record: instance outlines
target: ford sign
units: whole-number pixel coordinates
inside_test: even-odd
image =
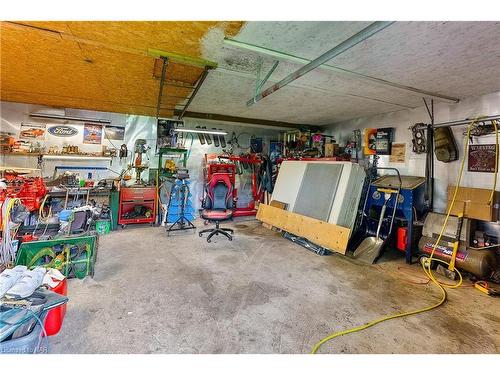
[[[73,127],[69,126],[62,125],[59,125],[55,126],[49,127],[47,131],[52,135],[60,137],[70,137],[75,135],[78,134],[78,130]]]

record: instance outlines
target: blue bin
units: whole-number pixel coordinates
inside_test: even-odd
[[[0,342],[0,354],[23,354],[46,353],[48,352],[47,342],[47,338],[45,338],[43,332],[42,327],[38,321],[36,325],[31,332],[24,336],[14,339],[4,341]],[[43,312],[39,319],[44,322],[48,312]]]

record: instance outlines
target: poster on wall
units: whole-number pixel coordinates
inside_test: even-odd
[[[478,172],[495,173],[496,144],[485,144],[483,145],[469,145],[468,156],[468,171],[473,172]]]
[[[368,129],[364,129],[364,154],[367,155],[375,155],[376,153],[376,139],[377,129],[373,128],[366,128]]]
[[[99,125],[86,123],[84,124],[83,139],[83,143],[86,144],[101,144],[102,136],[102,125]]]
[[[21,124],[20,131],[20,139],[27,140],[45,140],[46,126],[45,124],[38,124],[26,123],[22,122]]]
[[[107,125],[104,130],[105,137],[108,139],[115,140],[124,140],[125,131],[125,127],[123,126],[115,126]]]
[[[391,152],[389,160],[392,163],[405,163],[406,149],[406,143],[393,143],[391,147]]]
[[[270,147],[269,154],[272,155],[281,155],[283,152],[283,143],[278,141],[270,141]]]
[[[391,153],[391,149],[393,130],[392,128],[379,128],[381,129],[377,129],[376,138],[376,151],[377,155],[390,155]]]
[[[50,126],[47,130],[48,133],[53,136],[58,137],[72,137],[78,134],[78,130],[74,127],[65,125],[53,125],[55,126]]]
[[[261,138],[252,138],[251,141],[251,151],[254,153],[262,153],[263,151],[263,139]]]

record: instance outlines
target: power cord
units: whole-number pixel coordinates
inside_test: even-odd
[[[46,346],[46,353],[50,352],[49,351],[49,341],[47,333],[45,329],[45,326],[39,316],[32,311],[28,309],[28,310],[38,323],[41,327],[42,331],[42,337],[40,337],[38,342],[33,352],[35,354],[40,346],[43,338],[45,338]]]
[[[476,123],[477,119],[468,124],[467,132],[464,144],[464,156],[462,160],[453,196],[442,227],[439,235],[434,245],[431,253],[427,261],[421,263],[424,272],[441,293],[441,298],[437,303],[427,307],[380,318],[360,326],[347,330],[334,333],[322,339],[313,346],[310,354],[316,354],[323,344],[337,337],[364,330],[383,322],[394,319],[422,313],[435,309],[443,305],[447,298],[447,293],[445,288],[455,289],[461,286],[463,279],[461,274],[456,268],[455,271],[459,278],[457,284],[450,284],[439,282],[432,273],[431,266],[433,262],[437,262],[442,263],[448,266],[449,262],[439,259],[434,258],[435,251],[445,231],[449,217],[453,208],[456,199],[463,173],[465,162],[465,157],[469,142],[471,128]],[[498,159],[498,134],[497,132],[496,159]],[[496,174],[495,177],[495,185],[492,191],[493,196],[496,184]],[[495,170],[499,167],[496,161]],[[496,121],[494,125],[496,127]]]

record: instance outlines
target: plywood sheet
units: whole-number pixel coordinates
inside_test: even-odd
[[[303,237],[316,244],[338,253],[345,254],[350,233],[350,229],[342,227],[319,220],[301,215],[268,205],[264,204],[260,204],[256,218],[261,221],[268,224],[279,228],[296,235]]]
[[[148,55],[148,49],[153,48],[197,58],[201,57],[199,43],[204,34],[212,27],[221,27],[233,36],[241,27],[242,22],[77,22],[25,22],[20,23],[0,22],[1,74],[0,100],[15,101],[52,106],[155,116],[159,85],[159,77],[155,75],[155,58]],[[167,80],[177,82],[176,86],[168,85],[164,86],[161,116],[172,116],[173,109],[185,103],[204,69],[170,61],[167,70]]]
[[[285,210],[287,209],[287,205],[286,203],[275,200],[270,200],[272,201],[268,204],[272,207],[275,207],[280,209]],[[267,228],[269,229],[273,229],[277,230],[278,229],[269,224],[263,222],[262,225]]]
[[[200,41],[211,28],[219,28],[223,30],[225,35],[229,37],[234,36],[239,32],[243,25],[244,21],[58,21],[19,21],[20,24],[48,31],[56,31],[76,38],[100,43],[105,45],[144,51],[150,48],[196,57],[201,57]]]

